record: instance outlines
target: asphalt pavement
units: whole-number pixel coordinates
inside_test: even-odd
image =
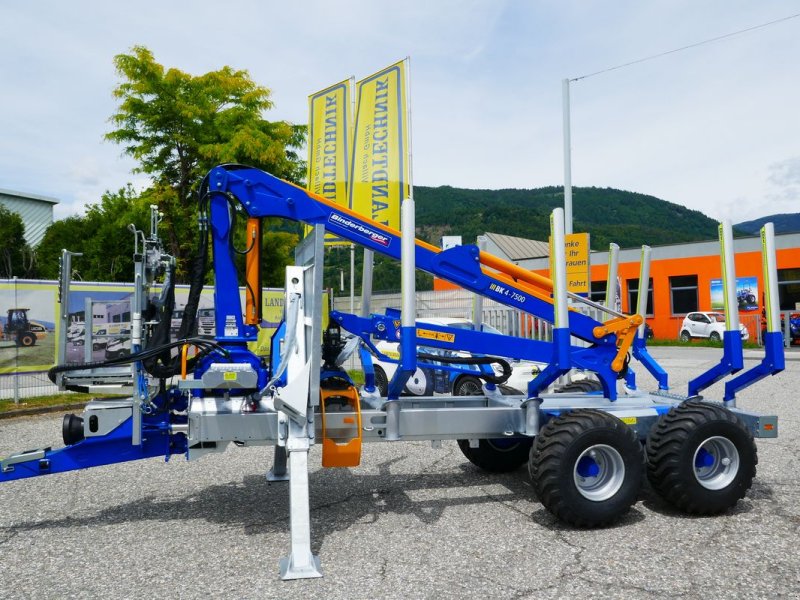
[[[424,442],[365,444],[361,468],[321,469],[319,447],[310,452],[312,550],[321,557],[324,579],[283,582],[278,577],[278,560],[289,551],[288,485],[266,482],[272,449],[236,448],[192,462],[156,459],[0,484],[0,598],[473,598],[767,598],[800,596],[800,484],[797,477],[800,452],[800,360],[789,360],[785,372],[741,392],[739,406],[779,416],[779,439],[758,441],[758,475],[748,495],[728,514],[708,518],[688,517],[672,509],[646,487],[630,513],[613,527],[585,531],[562,525],[536,500],[525,469],[506,475],[487,475],[470,464],[452,441],[437,449]],[[45,415],[0,421],[0,455],[47,445],[60,446],[60,416]],[[683,392],[687,381],[709,366],[720,353],[711,349],[655,348],[652,352],[670,374],[673,390]],[[708,398],[721,398],[720,383],[706,392]],[[647,390],[656,386],[643,374],[639,384]]]

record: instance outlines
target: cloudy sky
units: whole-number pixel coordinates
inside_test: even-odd
[[[403,57],[411,56],[411,93],[415,184],[482,188],[533,187],[563,184],[562,113],[561,81],[799,13],[797,1],[693,0],[516,0],[407,0],[391,3],[378,0],[301,1],[83,1],[0,2],[0,187],[60,198],[56,218],[82,211],[84,204],[97,201],[103,190],[147,183],[130,171],[134,163],[103,138],[116,105],[111,93],[118,80],[111,59],[135,45],[147,45],[161,64],[199,74],[227,65],[248,70],[257,82],[272,89],[276,107],[266,118],[306,123],[308,94],[352,75],[359,79]],[[572,83],[573,185],[615,187],[649,194],[736,222],[773,213],[800,211],[800,17],[774,25]]]

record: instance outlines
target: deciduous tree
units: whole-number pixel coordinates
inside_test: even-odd
[[[0,204],[0,278],[23,277],[30,275],[33,266],[30,262],[30,251],[24,237],[25,227],[21,216]]]
[[[147,47],[135,46],[129,54],[118,54],[114,60],[121,82],[113,93],[120,103],[117,111],[110,119],[115,128],[106,135],[107,139],[123,145],[124,152],[139,161],[135,171],[150,175],[154,181],[149,193],[164,213],[163,230],[169,250],[178,260],[179,276],[184,272],[185,259],[190,255],[196,235],[197,205],[193,193],[208,170],[219,163],[242,163],[261,168],[290,181],[301,182],[305,168],[296,151],[304,142],[305,129],[282,121],[266,121],[262,115],[273,106],[270,89],[254,83],[247,71],[227,67],[197,76],[159,64]]]

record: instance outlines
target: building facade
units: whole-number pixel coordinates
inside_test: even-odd
[[[722,310],[720,244],[716,241],[709,241],[652,247],[648,293],[647,321],[653,329],[655,337],[677,339],[683,319],[688,312]],[[734,239],[735,269],[737,280],[737,293],[741,322],[747,326],[752,340],[759,339],[764,286],[760,237]],[[780,310],[785,311],[800,311],[800,233],[775,235]],[[638,298],[641,248],[632,248],[619,251],[618,282],[622,311],[629,313],[635,312]],[[591,298],[602,302],[605,298],[608,269],[608,252],[591,252]],[[519,261],[521,266],[545,276],[549,276],[548,257]],[[444,290],[456,287],[438,279],[434,284],[434,289]],[[500,256],[514,262],[511,256]]]
[[[59,203],[58,199],[22,192],[0,189],[0,204],[11,211],[21,215],[25,228],[25,238],[30,247],[35,247],[43,238],[46,230],[53,221],[53,206]]]

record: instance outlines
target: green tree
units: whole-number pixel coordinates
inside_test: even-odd
[[[42,277],[54,279],[59,276],[59,259],[62,249],[84,254],[73,261],[76,276],[85,281],[130,281],[133,273],[133,262],[134,238],[127,228],[130,223],[142,231],[149,224],[148,193],[139,196],[129,184],[116,192],[105,192],[99,203],[88,205],[85,216],[76,216],[55,222],[49,227],[37,249],[39,272]]]
[[[273,106],[270,90],[255,83],[246,71],[225,67],[197,77],[174,68],[167,69],[155,61],[153,54],[146,47],[136,46],[127,54],[117,55],[114,60],[117,71],[122,80],[113,93],[120,103],[111,121],[115,128],[105,138],[124,146],[124,152],[139,161],[135,171],[151,175],[154,183],[150,193],[164,214],[163,229],[169,251],[178,259],[179,275],[184,272],[185,259],[191,254],[195,232],[197,206],[192,196],[203,176],[214,166],[221,163],[242,163],[263,169],[277,176],[300,183],[306,167],[296,152],[304,143],[305,129],[282,121],[269,122],[262,115]]]
[[[72,216],[65,219],[53,222],[47,229],[43,238],[36,250],[39,276],[45,279],[57,279],[59,275],[59,258],[63,248],[72,252],[84,253],[87,240],[90,232],[84,217],[78,216]],[[77,257],[75,265],[77,270],[81,259]]]
[[[24,277],[32,275],[33,269],[33,264],[31,260],[30,250],[24,238],[25,230],[24,223],[20,215],[0,204],[0,278]]]

